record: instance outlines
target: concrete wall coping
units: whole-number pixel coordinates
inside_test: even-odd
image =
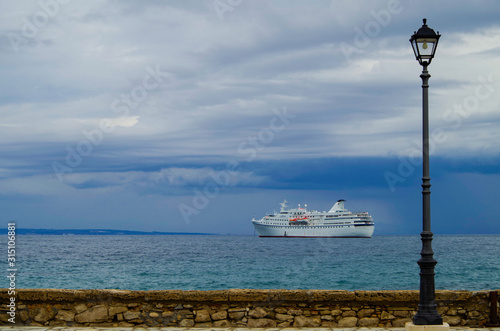
[[[48,301],[71,302],[86,299],[102,300],[103,298],[128,301],[172,301],[195,302],[253,302],[260,301],[315,302],[342,302],[346,301],[373,302],[381,301],[402,302],[414,301],[419,302],[419,291],[413,290],[352,291],[340,290],[295,290],[273,289],[266,290],[260,289],[236,289],[207,291],[193,290],[161,290],[139,291],[108,289],[83,289],[79,290],[63,289],[16,289],[16,296],[18,300],[27,301]],[[436,301],[465,301],[477,296],[489,295],[490,290],[476,291],[460,290],[456,291],[446,290],[438,290],[436,294]],[[9,298],[8,289],[0,289],[0,298],[5,299]]]

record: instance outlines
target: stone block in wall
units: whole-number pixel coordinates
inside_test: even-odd
[[[375,313],[375,310],[373,309],[368,309],[364,308],[366,309],[362,309],[357,312],[357,316],[360,318],[367,317],[373,316],[371,315]]]
[[[334,321],[323,321],[321,327],[324,328],[336,328],[338,327],[338,323]]]
[[[406,318],[410,317],[410,312],[406,310],[396,310],[392,312],[392,315],[396,317],[397,318]]]
[[[297,315],[299,316],[295,316],[293,326],[296,327],[316,327],[320,326],[322,322],[320,316],[306,317],[307,316]]]
[[[161,315],[162,318],[171,317],[175,315],[176,314],[172,311],[164,311]]]
[[[447,314],[448,308],[447,306],[438,306],[437,309],[438,314],[442,316]],[[443,304],[442,302],[441,304]]]
[[[150,327],[154,326],[158,324],[156,321],[149,319],[150,320],[145,320],[144,323],[145,324],[149,327]]]
[[[362,317],[364,318],[360,318],[357,325],[360,327],[377,327],[380,321],[378,318],[370,317]]]
[[[195,322],[211,322],[211,319],[209,311],[205,309],[201,309],[203,310],[199,310],[195,311]]]
[[[37,308],[39,309],[34,310],[34,315],[33,320],[42,324],[46,322],[51,318],[50,313],[48,310],[43,307]]]
[[[189,314],[181,315],[183,318],[194,319],[195,317],[196,316],[192,313]]]
[[[338,323],[338,327],[341,328],[347,328],[356,327],[358,320],[358,318],[356,317],[345,317],[341,319],[340,320]]]
[[[138,311],[127,311],[123,313],[123,315],[124,319],[128,321],[133,320],[140,319],[140,317],[141,313]]]
[[[256,307],[256,308],[249,311],[248,315],[254,318],[262,318],[268,315],[268,312],[261,307]]]
[[[80,314],[87,310],[88,308],[86,304],[80,303],[75,306],[75,310],[76,314]]]
[[[481,316],[481,315],[478,311],[474,310],[473,311],[469,311],[467,314],[467,317],[470,319],[475,319],[475,320],[480,318]]]
[[[29,316],[28,312],[25,310],[21,310],[23,311],[19,311],[19,316],[21,320],[22,321],[24,322],[28,320]],[[7,320],[3,321],[6,322],[7,322]],[[4,315],[7,316],[9,315]],[[2,315],[3,317],[3,314]]]
[[[190,315],[194,314],[190,311],[192,310],[184,309],[179,309],[181,310],[176,310],[175,313],[178,314],[185,316],[186,315]]]
[[[278,307],[274,309],[275,312],[281,314],[285,314],[287,313],[287,309],[283,307]]]
[[[56,320],[61,321],[71,322],[74,321],[75,316],[75,312],[74,312],[70,310],[59,310],[56,316],[55,317]]]
[[[288,315],[296,316],[301,315],[303,315],[304,311],[301,309],[289,309],[287,312]]]
[[[412,322],[412,319],[410,318],[398,318],[391,321],[391,323],[392,327],[405,327],[406,323],[408,322]]]
[[[194,320],[190,319],[184,319],[179,322],[179,327],[193,327],[195,324]]]
[[[121,327],[134,327],[135,325],[131,323],[125,322],[122,322],[118,323],[118,326]]]
[[[79,323],[90,323],[103,322],[107,321],[108,317],[108,308],[104,305],[98,305],[90,308],[82,313],[79,314],[75,316],[75,321]]]
[[[64,321],[56,320],[52,320],[48,322],[48,326],[53,327],[62,327],[66,326],[66,322]]]
[[[392,320],[396,319],[396,317],[389,313],[385,311],[382,311],[381,315],[380,316],[381,319],[384,320]]]
[[[323,305],[325,304],[316,304],[312,307],[316,310],[321,311],[326,310],[330,310],[330,307],[328,306]]]
[[[212,323],[210,322],[202,322],[198,323],[195,323],[194,327],[199,328],[210,328],[212,327]]]
[[[229,318],[233,320],[240,320],[244,317],[246,312],[244,311],[238,311],[234,312],[229,312]]]
[[[446,315],[448,316],[443,316],[443,321],[444,323],[448,323],[451,326],[456,326],[460,325],[461,321],[461,318],[458,316],[452,316]]]
[[[321,320],[326,321],[334,321],[335,319],[335,317],[331,315],[322,315],[320,316]]]
[[[277,327],[282,328],[287,328],[291,326],[292,325],[292,321],[282,321],[284,322],[279,322],[277,325]]]
[[[223,320],[227,319],[228,314],[227,311],[223,310],[216,312],[210,315],[213,321]]]
[[[220,320],[213,322],[213,327],[218,328],[226,328],[231,327],[231,323],[227,320]]]
[[[276,321],[266,318],[260,318],[258,319],[249,319],[247,323],[247,326],[251,328],[267,328],[276,327]]]
[[[331,312],[332,316],[337,316],[342,314],[342,310],[338,309],[333,310]]]
[[[5,323],[9,323],[8,319],[11,317],[2,311],[2,313],[0,315],[0,322]]]
[[[275,319],[279,321],[286,321],[293,320],[294,318],[294,316],[286,314],[284,314],[276,313],[275,315]]]
[[[358,314],[355,311],[351,310],[347,310],[343,312],[342,313],[342,317],[354,317]]]
[[[129,310],[128,309],[127,307],[123,307],[117,306],[119,307],[109,307],[108,311],[108,315],[111,317],[115,316],[117,314],[123,313]]]

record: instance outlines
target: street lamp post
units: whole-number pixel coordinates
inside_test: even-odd
[[[423,19],[423,26],[411,36],[410,40],[416,58],[422,66],[423,70],[421,75],[423,92],[423,175],[422,179],[423,217],[423,230],[421,234],[422,245],[421,258],[418,262],[420,269],[420,300],[417,313],[413,319],[413,325],[443,325],[443,320],[437,311],[435,300],[434,268],[437,262],[433,257],[432,242],[433,234],[431,230],[430,205],[430,190],[429,159],[429,137],[428,114],[428,81],[430,77],[427,68],[434,56],[440,35],[426,25],[426,19]]]

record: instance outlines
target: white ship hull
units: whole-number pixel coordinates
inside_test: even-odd
[[[254,223],[255,229],[259,237],[289,237],[291,238],[295,237],[312,238],[310,237],[319,238],[371,238],[374,231],[374,226],[357,226],[353,225],[340,227],[318,226],[272,226]]]

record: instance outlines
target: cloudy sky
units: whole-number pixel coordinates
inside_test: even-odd
[[[95,228],[158,231],[253,234],[252,216],[259,218],[279,207],[285,197],[292,205],[307,203],[311,209],[328,210],[337,199],[346,199],[349,209],[371,212],[376,224],[376,234],[418,234],[421,229],[421,70],[408,40],[426,17],[429,26],[442,34],[436,56],[430,66],[431,195],[433,231],[438,234],[469,233],[500,233],[500,218],[497,210],[500,187],[500,1],[420,1],[241,0],[90,1],[0,1],[0,212],[5,222],[15,220],[23,228]]]

